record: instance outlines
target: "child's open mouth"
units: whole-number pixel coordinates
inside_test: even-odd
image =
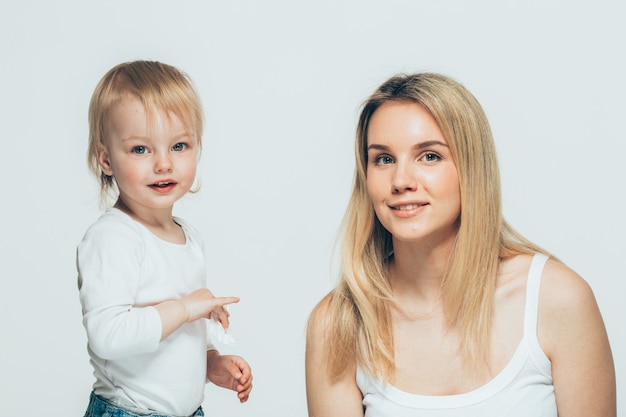
[[[176,182],[172,181],[162,181],[149,185],[151,188],[158,192],[167,192],[174,188],[177,184]]]

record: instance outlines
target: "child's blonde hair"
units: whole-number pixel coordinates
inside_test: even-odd
[[[171,113],[178,117],[194,137],[198,146],[202,148],[203,116],[201,101],[190,78],[184,73],[175,67],[155,61],[143,61],[139,60],[120,64],[114,67],[105,74],[96,87],[91,99],[88,113],[89,129],[88,163],[90,171],[100,180],[101,194],[101,203],[103,204],[110,192],[116,187],[112,177],[103,173],[98,160],[98,150],[106,141],[106,126],[111,108],[118,103],[125,96],[130,94],[138,98],[144,106],[148,119],[152,118],[156,112]]]

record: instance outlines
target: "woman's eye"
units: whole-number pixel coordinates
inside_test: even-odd
[[[147,148],[144,146],[136,146],[132,148],[132,152],[138,154],[144,154],[147,152]]]
[[[393,163],[394,161],[392,157],[388,155],[380,155],[376,157],[374,161],[375,163],[381,165],[385,165]]]
[[[176,143],[172,148],[172,150],[176,151],[180,151],[184,150],[187,146],[186,144],[182,143]]]
[[[436,153],[432,152],[428,152],[424,154],[421,159],[425,161],[426,162],[435,162],[441,159],[441,156]]]

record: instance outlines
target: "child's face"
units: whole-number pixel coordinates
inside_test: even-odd
[[[136,214],[148,213],[152,210],[171,210],[174,203],[189,191],[195,179],[198,154],[199,149],[195,138],[185,127],[181,120],[173,114],[157,112],[149,122],[144,106],[137,97],[128,94],[117,104],[112,107],[109,119],[105,129],[105,144],[100,149],[98,160],[104,173],[114,177],[120,192],[120,198],[126,206]]]

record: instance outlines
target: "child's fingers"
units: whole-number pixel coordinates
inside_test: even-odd
[[[245,360],[239,356],[233,355],[228,356],[230,360],[230,364],[228,368],[230,374],[233,378],[237,380],[239,385],[243,385],[251,381],[251,370],[249,366]]]
[[[248,380],[246,383],[242,384],[238,384],[236,390],[240,393],[249,393],[252,387],[252,380]]]
[[[243,403],[247,401],[249,397],[252,388],[252,384],[250,380],[247,384],[243,385],[239,385],[237,388],[237,396],[239,399],[241,403]]]
[[[187,321],[194,321],[200,318],[210,318],[211,312],[215,311],[222,319],[219,321],[227,320],[227,314],[223,306],[230,304],[239,302],[239,297],[215,297],[207,288],[201,288],[181,298],[180,300],[185,306],[188,314]]]
[[[248,363],[244,359],[240,357],[236,357],[235,362],[241,373],[241,375],[238,379],[239,384],[237,385],[236,390],[238,393],[238,397],[241,403],[246,402],[252,389],[252,379],[251,369]]]
[[[252,380],[251,369],[249,365],[243,358],[239,357],[237,357],[235,361],[235,362],[241,373],[241,377],[239,379],[240,384],[244,384],[251,381]]]
[[[241,384],[242,373],[240,368],[236,361],[236,357],[230,356],[224,356],[225,359],[223,363],[224,369],[229,374],[232,379],[231,389],[238,391],[238,388]]]
[[[225,315],[229,315],[223,307],[226,305],[230,304],[237,303],[240,301],[239,297],[216,297],[211,301],[215,304],[213,305],[220,307],[219,310],[221,310]],[[218,310],[216,307],[216,311]]]
[[[225,308],[224,306],[230,304],[239,302],[239,297],[217,297],[213,300],[217,305],[217,307],[213,307],[211,315],[215,314],[218,320],[224,328],[228,328],[229,322],[228,317],[229,319],[230,314]]]
[[[225,329],[229,327],[229,317],[230,315],[223,305],[216,308],[214,308],[210,315],[212,317],[216,318],[222,326]],[[226,298],[228,297],[223,297]]]
[[[223,357],[222,355],[220,364],[221,370],[229,375],[231,380],[230,387],[233,390],[237,392],[237,396],[241,403],[243,403],[247,401],[252,388],[252,378],[250,366],[248,364],[243,358],[235,355],[228,355]]]

